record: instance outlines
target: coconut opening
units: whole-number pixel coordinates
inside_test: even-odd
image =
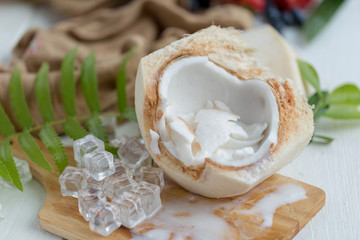
[[[174,157],[188,166],[195,166],[203,163],[207,157],[208,158],[223,165],[239,167],[251,164],[268,154],[272,144],[277,145],[279,117],[277,102],[269,86],[262,81],[253,79],[245,81],[240,80],[209,60],[208,57],[198,56],[182,58],[174,62],[166,68],[158,86],[160,101],[157,111],[156,123],[158,132],[165,147]]]

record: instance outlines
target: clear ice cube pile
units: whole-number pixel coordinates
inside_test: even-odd
[[[137,173],[135,177],[136,181],[139,182],[143,181],[151,183],[159,186],[161,191],[163,191],[162,190],[164,186],[164,182],[163,171],[161,168],[151,167],[141,167],[139,171]]]
[[[88,135],[83,138],[76,140],[73,145],[74,151],[74,158],[77,163],[78,167],[84,167],[84,155],[92,152],[98,149],[104,150],[104,142],[92,135]]]
[[[90,211],[90,229],[97,232],[103,236],[107,236],[117,229],[121,226],[120,217],[120,212],[118,208],[111,202],[105,202],[101,204],[98,205]]]
[[[141,201],[141,196],[139,196],[133,193],[129,192],[123,192],[120,196],[112,201],[113,204],[119,209],[120,213],[120,220],[122,224],[126,227],[131,228],[135,226],[145,219],[146,217],[145,213],[144,208]]]
[[[137,183],[133,180],[133,176],[131,174],[124,172],[126,173],[120,174],[115,174],[107,178],[105,182],[105,192],[108,197],[112,199],[119,197],[122,193],[131,190],[136,184]]]
[[[82,215],[86,221],[89,221],[90,214],[90,210],[100,204],[106,202],[106,198],[105,195],[102,190],[93,188],[87,188],[83,189],[78,190],[78,205],[79,211]]]
[[[142,222],[145,219],[154,215],[162,207],[160,193],[164,185],[163,173],[161,169],[151,167],[151,159],[143,144],[139,142],[136,138],[130,138],[125,137],[112,141],[111,145],[119,148],[118,153],[120,159],[114,159],[112,154],[104,150],[104,143],[92,135],[89,135],[74,142],[74,157],[79,167],[74,167],[68,166],[64,171],[59,178],[61,189],[63,196],[70,196],[78,198],[78,203],[79,211],[86,221],[89,221],[90,229],[97,232],[103,236],[107,236],[122,225],[126,227],[131,228]]]
[[[61,190],[63,196],[71,196],[77,198],[78,196],[78,192],[80,188],[83,175],[83,169],[77,167],[67,166],[62,173],[59,178],[59,182]]]
[[[160,209],[162,205],[161,202],[160,193],[161,191],[159,186],[143,181],[139,183],[138,183],[135,188],[134,188],[129,192],[139,197],[142,206],[147,217],[150,217],[154,214]]]
[[[85,154],[84,157],[85,170],[88,174],[90,176],[94,179],[98,181],[100,181],[111,175],[115,173],[115,169],[113,161],[113,156],[111,153],[101,149],[99,149],[89,153]]]
[[[28,163],[24,160],[14,157],[14,161],[19,173],[20,179],[23,185],[30,181],[32,178]],[[0,178],[0,185],[2,185],[9,188],[16,188],[13,183],[7,181],[1,177]]]
[[[143,144],[142,144],[135,138],[130,138],[126,143],[120,146],[118,152],[117,152],[120,159],[133,173],[137,173],[136,172],[139,168],[143,166],[150,167],[151,165],[151,158],[148,152],[145,148]]]

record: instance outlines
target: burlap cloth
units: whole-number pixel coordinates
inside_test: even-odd
[[[18,127],[9,103],[8,85],[13,67],[17,66],[21,69],[24,89],[28,105],[36,125],[43,123],[36,101],[34,91],[34,80],[36,73],[43,62],[48,62],[50,66],[49,80],[54,110],[56,119],[64,119],[65,115],[60,94],[60,66],[65,54],[77,46],[78,50],[75,73],[78,79],[82,60],[88,55],[91,50],[95,51],[97,57],[96,62],[102,111],[115,111],[116,105],[115,78],[124,54],[132,45],[136,45],[136,49],[127,66],[127,90],[129,103],[133,106],[134,98],[134,86],[137,67],[140,59],[149,53],[166,45],[188,33],[192,33],[213,24],[225,27],[230,26],[240,29],[252,27],[253,15],[247,10],[238,6],[224,5],[212,7],[200,14],[194,14],[177,5],[174,0],[137,0],[116,8],[105,8],[90,12],[82,16],[64,21],[47,30],[41,29],[31,29],[27,31],[14,48],[12,61],[9,68],[0,65],[0,101],[13,122]],[[77,105],[78,115],[88,114],[87,106],[78,86],[77,88]],[[84,2],[79,0],[74,2]]]

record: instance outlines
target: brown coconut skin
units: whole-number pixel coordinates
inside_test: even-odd
[[[291,80],[283,81],[272,73],[269,69],[261,66],[253,56],[254,49],[249,48],[241,36],[241,32],[231,28],[223,28],[211,26],[175,42],[143,58],[139,65],[136,82],[135,93],[135,104],[140,130],[146,146],[154,160],[170,178],[189,191],[208,197],[215,198],[228,197],[243,194],[273,174],[282,167],[294,159],[308,144],[313,133],[313,113],[305,98],[294,89]],[[155,154],[150,149],[151,136],[150,129],[157,132],[156,121],[161,118],[163,114],[160,109],[157,113],[158,105],[161,101],[157,91],[163,73],[169,64],[181,58],[192,56],[207,56],[212,61],[232,74],[238,77],[239,81],[250,81],[255,78],[268,84],[278,102],[279,114],[278,143],[270,149],[268,154],[251,165],[240,167],[224,166],[207,158],[203,164],[195,166],[187,166],[172,156],[159,139],[160,156]]]

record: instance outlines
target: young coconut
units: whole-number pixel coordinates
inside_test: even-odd
[[[254,56],[259,60],[261,64],[271,69],[272,73],[284,79],[290,79],[294,83],[294,87],[302,94],[307,94],[308,92],[307,84],[305,84],[302,80],[301,74],[296,60],[298,57],[294,50],[290,46],[274,28],[269,25],[264,25],[257,28],[253,28],[245,31],[242,35],[245,40],[249,45],[252,48],[256,49]]]
[[[179,184],[190,191],[204,196],[216,198],[233,196],[245,193],[295,158],[305,147],[310,140],[313,132],[313,114],[304,97],[294,90],[292,82],[282,80],[270,72],[270,69],[262,66],[253,55],[253,49],[250,49],[238,30],[212,26],[175,42],[143,58],[139,65],[136,82],[135,97],[136,110],[139,126],[147,148],[154,160],[164,171],[167,175]]]

